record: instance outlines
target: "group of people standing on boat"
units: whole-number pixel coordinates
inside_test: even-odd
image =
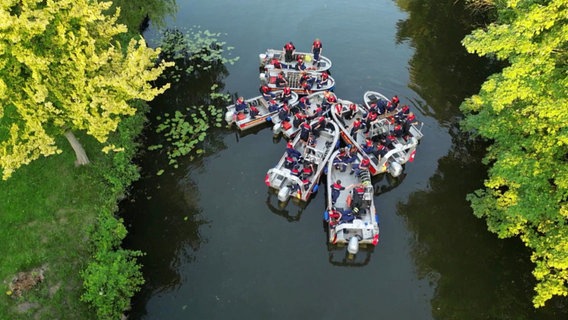
[[[359,133],[363,133],[365,140],[359,144],[367,155],[374,155],[378,160],[383,157],[391,150],[395,148],[395,144],[399,141],[406,141],[410,133],[410,128],[412,124],[416,124],[416,118],[408,105],[400,106],[400,100],[396,94],[390,100],[378,99],[378,101],[369,105],[369,110],[361,116],[356,116],[358,107],[355,103],[346,108],[338,104],[335,111],[337,115],[345,119],[350,120],[355,116],[355,120],[350,124],[350,135],[353,139],[357,139]]]
[[[327,89],[323,94],[323,98],[321,103],[312,102],[308,96],[303,96],[299,98],[298,103],[291,107],[284,103],[278,111],[278,117],[281,122],[290,124],[294,128],[299,128],[302,141],[307,142],[308,133],[313,133],[316,137],[319,136],[319,132],[327,126],[327,119],[324,115],[329,111],[333,103],[337,101],[336,96]],[[310,123],[317,118],[318,122],[314,124]]]
[[[299,184],[293,184],[291,192],[293,193],[302,190],[307,190],[310,185],[310,180],[314,173],[316,169],[316,164],[312,163],[307,156],[308,152],[308,148],[304,148],[304,152],[303,153],[296,149],[291,142],[287,142],[286,149],[286,153],[284,161],[284,168],[290,170],[290,175],[297,177],[301,181],[301,185]],[[317,143],[314,138],[313,144]]]
[[[282,49],[284,56],[284,63],[277,57],[272,57],[268,64],[272,65],[274,69],[294,69],[302,72],[298,84],[302,89],[304,94],[310,94],[314,85],[318,90],[329,85],[329,75],[326,71],[316,75],[307,71],[316,70],[323,50],[323,45],[320,39],[317,38],[313,41],[311,51],[312,55],[296,54],[296,49],[294,45],[291,41],[286,43]],[[285,77],[285,73],[281,71],[275,79],[275,87],[282,88],[289,85],[288,81]],[[311,60],[311,66],[307,64]]]
[[[311,51],[313,55],[312,65],[317,65],[320,59],[321,54],[323,50],[323,45],[320,39],[316,38],[312,44]],[[285,62],[293,62],[294,58],[298,59],[302,59],[302,57],[295,57],[295,51],[296,49],[293,43],[290,41],[283,46],[283,50],[285,59]]]

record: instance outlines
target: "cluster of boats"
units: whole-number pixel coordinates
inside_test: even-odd
[[[328,244],[335,246],[346,246],[349,255],[356,255],[360,247],[375,246],[379,243],[379,220],[374,201],[374,190],[371,180],[372,176],[387,173],[396,178],[402,173],[405,163],[413,161],[417,146],[422,137],[421,126],[408,106],[400,104],[397,95],[390,99],[378,92],[368,91],[363,94],[363,104],[338,98],[333,92],[335,83],[328,73],[332,61],[320,55],[319,61],[313,61],[309,53],[295,53],[295,62],[284,61],[284,52],[271,49],[259,55],[261,68],[261,95],[228,106],[225,119],[229,125],[233,124],[241,131],[266,123],[271,123],[274,136],[283,135],[287,141],[286,150],[273,168],[268,169],[265,179],[266,185],[277,192],[279,201],[285,203],[291,198],[305,203],[318,191],[322,176],[326,176],[326,209],[324,217],[328,232]],[[285,78],[284,86],[277,86],[277,77]],[[300,63],[307,63],[309,67],[298,68]],[[263,91],[262,86],[270,88],[269,93]],[[321,85],[322,79],[326,79],[325,85]]]

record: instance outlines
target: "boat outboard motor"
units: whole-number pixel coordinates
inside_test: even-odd
[[[397,177],[402,173],[403,169],[401,164],[395,161],[391,162],[388,170],[392,177],[396,178]]]
[[[282,131],[281,123],[276,123],[276,125],[275,123],[273,127],[272,131],[273,129],[273,134],[276,135],[280,134]]]
[[[231,124],[233,120],[234,115],[232,111],[227,111],[225,114],[225,121],[229,124]]]
[[[278,197],[279,201],[284,202],[285,202],[289,199],[290,193],[291,190],[289,186],[284,186],[286,187],[281,188],[278,193]]]
[[[267,80],[266,75],[265,73],[260,73],[259,78],[261,85],[267,84]]]
[[[348,253],[352,254],[353,255],[357,254],[359,249],[359,238],[356,236],[354,236],[349,239],[349,240],[347,248]]]

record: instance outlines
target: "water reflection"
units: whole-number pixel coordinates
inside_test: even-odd
[[[202,237],[200,229],[209,222],[203,218],[199,206],[200,194],[196,190],[195,184],[187,180],[182,183],[178,176],[172,174],[152,178],[148,177],[133,186],[137,192],[131,196],[129,201],[121,204],[121,211],[129,228],[129,234],[125,242],[126,247],[141,250],[148,254],[140,259],[146,281],[141,295],[136,296],[135,304],[140,303],[145,303],[153,293],[178,287],[183,280],[183,276],[179,272],[179,266],[196,259],[194,254],[207,240]],[[150,236],[151,242],[145,237]]]
[[[487,76],[499,70],[499,66],[493,64],[487,59],[468,53],[461,45],[461,40],[475,27],[484,22],[485,17],[473,14],[465,9],[462,2],[458,3],[454,0],[396,0],[398,6],[408,14],[408,19],[402,20],[397,23],[397,32],[396,37],[398,44],[407,41],[416,49],[409,63],[410,67],[410,87],[424,99],[433,110],[423,113],[435,116],[442,123],[453,122],[455,116],[460,114],[458,107],[464,98],[478,92],[480,86]]]
[[[363,267],[368,265],[371,260],[371,257],[374,251],[374,247],[372,246],[365,248],[360,248],[358,253],[355,255],[348,253],[345,247],[328,246],[328,260],[331,265],[341,267]]]
[[[398,6],[408,14],[408,18],[397,23],[397,43],[408,42],[416,49],[410,61],[410,87],[426,101],[429,107],[420,108],[425,115],[429,114],[449,129],[449,133],[452,138],[452,147],[447,155],[438,160],[437,172],[429,179],[429,189],[412,193],[407,202],[397,205],[398,215],[403,217],[414,236],[411,243],[418,275],[436,285],[436,290],[431,304],[433,317],[440,319],[568,319],[568,311],[562,309],[562,301],[555,306],[534,310],[531,301],[534,280],[531,275],[532,265],[527,251],[517,239],[501,240],[486,230],[485,222],[474,217],[468,204],[465,200],[465,195],[481,187],[487,169],[480,163],[486,146],[470,143],[467,138],[459,134],[457,123],[461,115],[458,108],[464,98],[477,92],[487,76],[499,70],[501,66],[492,61],[467,53],[460,40],[475,27],[484,23],[484,17],[475,15],[465,9],[463,3],[452,0],[397,0]]]
[[[374,195],[379,195],[387,193],[393,190],[397,187],[403,182],[407,175],[405,170],[401,175],[397,177],[392,177],[390,174],[386,173],[373,177],[372,182],[374,190]]]
[[[203,236],[203,228],[211,223],[204,218],[200,203],[206,195],[201,194],[195,181],[191,178],[190,173],[200,170],[204,165],[204,157],[191,162],[189,157],[178,160],[179,167],[186,170],[177,170],[167,165],[168,159],[164,150],[153,152],[148,151],[140,153],[139,164],[143,168],[142,177],[133,187],[134,193],[121,206],[121,213],[130,229],[124,246],[142,251],[148,254],[140,259],[146,281],[141,291],[133,300],[134,306],[144,306],[150,298],[161,292],[176,291],[186,279],[180,267],[190,262],[197,262],[197,252],[210,240]],[[176,111],[186,113],[189,106],[216,105],[224,103],[210,97],[212,85],[216,86],[216,92],[221,92],[224,88],[223,80],[229,73],[225,66],[217,63],[206,71],[196,72],[189,76],[180,70],[172,70],[172,76],[178,76],[180,81],[172,81],[172,87],[149,104],[151,108],[148,125],[144,131],[145,145],[166,144],[162,137],[154,133],[161,117],[167,113],[171,114]],[[203,156],[207,157],[227,148],[224,139],[228,132],[225,128],[211,130],[202,144]],[[132,317],[137,318],[146,313],[145,308],[134,308]],[[159,176],[155,173],[165,168],[165,174]]]
[[[454,134],[453,141],[456,147],[451,149],[448,155],[440,159],[437,173],[429,180],[430,190],[412,193],[407,202],[398,205],[398,214],[406,219],[408,227],[415,235],[412,245],[412,252],[419,276],[438,284],[432,302],[432,313],[438,319],[568,319],[568,311],[553,307],[534,311],[531,302],[534,280],[531,274],[532,267],[527,250],[518,239],[499,240],[494,234],[487,232],[483,221],[474,217],[464,195],[479,187],[482,181],[478,178],[485,173],[485,168],[479,160],[484,149],[472,144],[463,136]]]
[[[275,190],[270,189],[267,193],[267,197],[265,203],[269,210],[273,213],[284,218],[289,222],[299,222],[303,212],[307,205],[308,204],[304,202],[294,201],[294,199],[290,199],[286,202],[282,202],[278,200],[277,194]]]

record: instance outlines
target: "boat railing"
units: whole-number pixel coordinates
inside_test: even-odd
[[[412,124],[409,131],[410,131],[410,134],[418,140],[420,140],[423,136],[422,130],[424,123],[425,122],[421,122],[420,127],[420,129],[417,128],[415,124]]]

